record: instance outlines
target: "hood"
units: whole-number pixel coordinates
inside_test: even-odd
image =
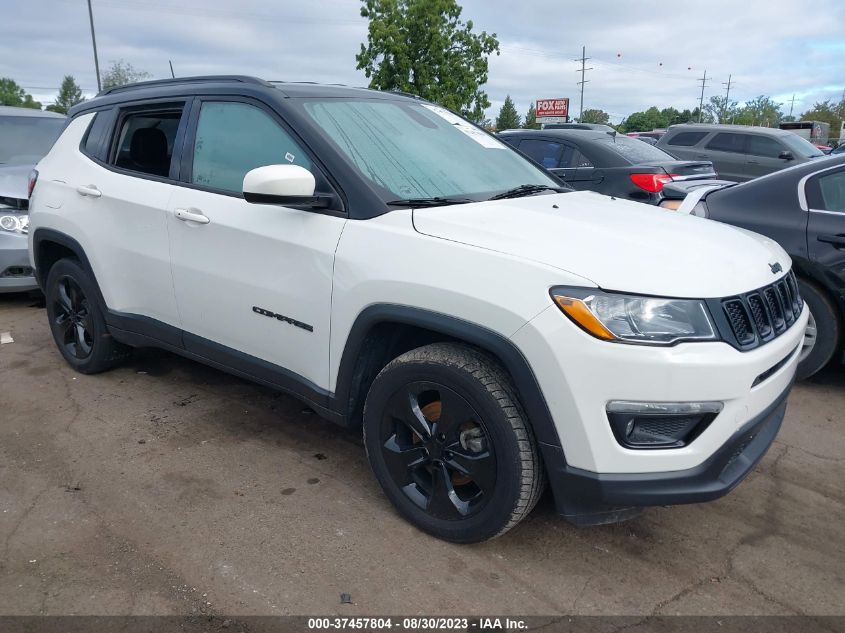
[[[26,200],[28,197],[28,184],[29,174],[35,165],[0,165],[0,197],[6,197]]]
[[[767,238],[714,221],[661,209],[654,206],[612,198],[591,192],[574,192],[413,210],[414,229],[425,235],[455,241],[549,265],[588,279],[603,289],[668,297],[717,298],[749,291],[771,283],[783,273],[773,274],[770,264],[780,263],[783,271],[789,271],[791,260],[782,248]]]

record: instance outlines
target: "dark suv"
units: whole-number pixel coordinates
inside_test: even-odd
[[[713,163],[720,178],[738,182],[746,181],[788,167],[794,166],[824,155],[821,151],[805,139],[791,132],[774,128],[730,125],[695,124],[672,125],[657,143],[658,147],[683,160],[707,160]]]

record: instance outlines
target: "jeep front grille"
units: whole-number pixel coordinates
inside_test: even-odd
[[[794,273],[790,271],[787,275],[770,285],[738,296],[721,299],[721,308],[725,318],[723,335],[730,334],[724,337],[741,350],[746,350],[755,348],[775,338],[787,330],[799,317],[803,309],[803,301],[799,295],[797,282]]]

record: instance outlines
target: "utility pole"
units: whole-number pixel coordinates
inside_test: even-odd
[[[581,81],[576,83],[580,86],[580,96],[579,123],[583,117],[584,89],[584,84],[590,80],[585,80],[585,73],[593,68],[585,68],[585,62],[592,58],[587,58],[585,54],[585,46],[582,46],[582,58],[577,58],[573,61],[581,61],[581,69],[576,72],[581,72]]]
[[[793,93],[793,95],[790,101],[790,106],[789,117],[792,117],[793,113],[795,98],[795,93]]]
[[[725,99],[724,105],[722,109],[722,113],[720,117],[720,123],[724,123],[723,119],[724,119],[729,107],[729,96],[732,83],[732,76],[733,75],[729,74],[729,78],[727,82],[722,82],[722,84],[726,86],[726,90]]]
[[[92,9],[91,0],[87,0],[91,35],[93,47],[94,59],[96,76],[97,80],[98,92],[101,91],[101,79],[100,75],[98,57]]]
[[[706,70],[705,68],[702,78],[698,79],[701,83],[701,89],[699,111],[699,123],[701,123],[703,114],[703,102],[704,92],[706,84],[707,75],[706,74]]]

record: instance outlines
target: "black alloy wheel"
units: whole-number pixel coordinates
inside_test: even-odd
[[[72,278],[66,275],[59,278],[56,285],[56,294],[52,297],[53,307],[53,325],[58,334],[57,341],[64,349],[67,354],[82,361],[92,354],[94,340],[93,327],[89,301],[77,282]]]
[[[384,410],[381,432],[382,455],[392,480],[415,505],[433,517],[446,520],[461,519],[477,513],[491,496],[496,483],[496,456],[480,417],[467,400],[446,386],[430,382],[418,381],[407,384],[393,394]]]
[[[494,538],[510,530],[529,514],[542,493],[545,481],[540,453],[512,380],[496,360],[482,351],[458,342],[439,342],[412,349],[392,360],[379,373],[368,390],[363,415],[364,442],[370,464],[385,494],[400,513],[416,527],[439,538],[458,543],[472,543]]]
[[[87,374],[105,371],[130,355],[130,348],[117,342],[112,336],[106,324],[96,283],[90,273],[75,259],[66,258],[52,265],[46,275],[45,290],[45,304],[50,327],[55,343],[66,362],[75,370]]]

